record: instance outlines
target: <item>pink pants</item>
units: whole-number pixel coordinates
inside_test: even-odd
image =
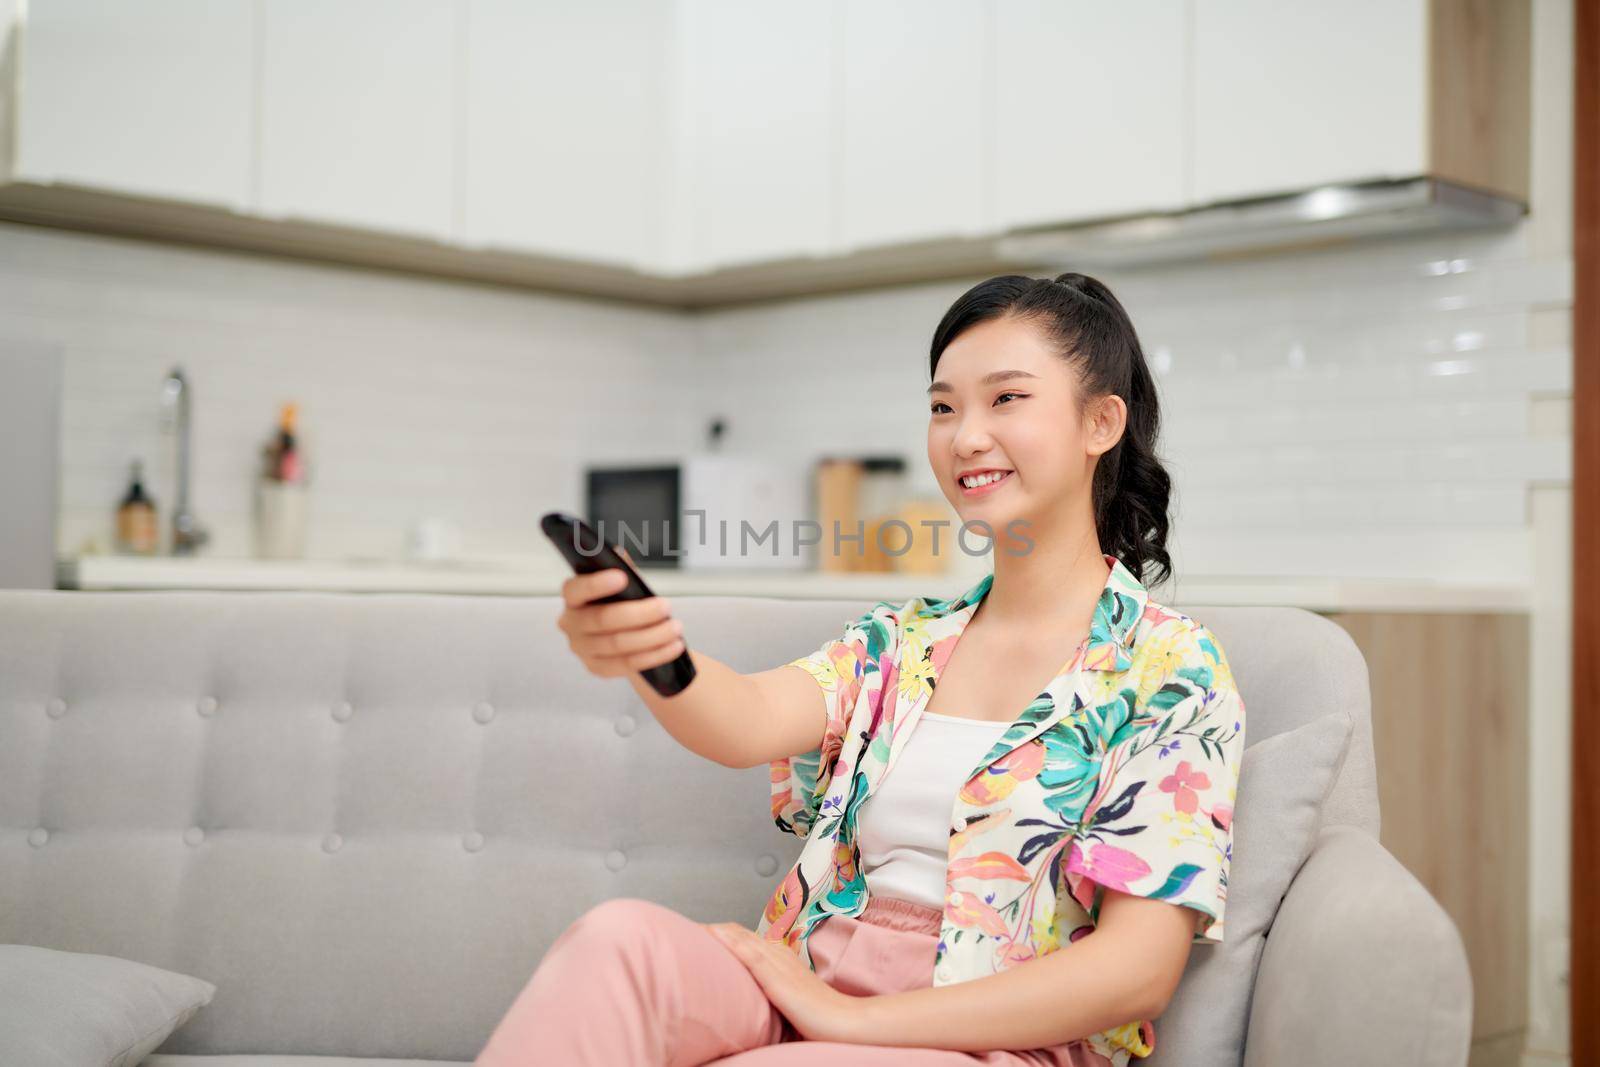
[[[667,907],[640,898],[608,899],[580,916],[557,938],[474,1062],[479,1067],[695,1067],[712,1063],[729,1067],[765,1067],[825,1063],[832,1067],[908,1065],[939,1067],[976,1064],[1105,1067],[1111,1062],[1080,1040],[1039,1050],[978,1052],[802,1040],[737,957],[701,924]],[[870,897],[861,917],[831,916],[813,930],[809,942],[816,973],[835,988],[852,995],[877,995],[930,986],[941,915],[937,910],[897,898]]]

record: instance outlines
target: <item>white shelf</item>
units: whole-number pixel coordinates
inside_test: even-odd
[[[85,591],[182,590],[279,590],[509,595],[557,595],[568,573],[559,560],[536,557],[431,563],[390,560],[265,560],[238,558],[93,555],[58,562],[58,587]],[[1152,591],[1156,601],[1174,606],[1296,606],[1319,612],[1352,611],[1525,613],[1531,609],[1528,591],[1514,586],[1461,585],[1376,579],[1185,575],[1176,598],[1165,585]],[[665,596],[715,595],[868,601],[957,595],[975,583],[984,571],[943,574],[823,574],[806,571],[754,571],[702,573],[647,569],[643,575],[653,591]]]

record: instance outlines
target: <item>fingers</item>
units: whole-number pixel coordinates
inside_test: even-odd
[[[743,959],[749,955],[751,949],[748,945],[749,940],[754,936],[752,932],[734,923],[728,922],[704,924],[709,932],[732,951]]]
[[[752,975],[765,989],[776,989],[785,983],[785,972],[805,972],[804,965],[786,948],[777,942],[764,939],[753,931],[730,922],[706,924],[708,931],[745,965]]]
[[[682,633],[681,619],[663,618],[648,625],[605,632],[595,632],[587,635],[587,647],[594,655],[612,657],[629,655],[664,648],[679,639]]]
[[[623,601],[602,605],[582,605],[568,608],[563,614],[563,628],[572,637],[585,638],[607,635],[649,626],[671,618],[671,605],[664,597],[656,596],[638,600]],[[600,651],[622,651],[625,649],[609,649],[602,647]]]
[[[603,676],[617,676],[644,670],[673,661],[685,650],[683,639],[679,638],[659,647],[643,651],[616,656],[595,656],[590,658],[591,670]]]
[[[597,676],[610,677],[632,673],[673,661],[685,650],[682,621],[670,616],[670,605],[664,598],[653,597],[640,600],[566,609],[558,620],[558,626],[567,634],[569,646]]]
[[[660,596],[598,604],[593,602],[620,591],[628,584],[628,576],[621,568],[610,567],[590,574],[573,574],[562,583],[564,609],[557,618],[557,626],[567,635],[569,645],[594,675],[605,677],[625,675],[671,662],[685,652],[682,623],[671,617],[671,604]],[[619,545],[618,551],[631,565],[632,557]]]
[[[609,567],[602,570],[587,574],[575,574],[564,580],[561,589],[566,606],[573,608],[585,606],[591,601],[620,591],[627,586],[628,576],[619,568]]]

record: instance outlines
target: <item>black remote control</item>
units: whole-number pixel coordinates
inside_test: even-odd
[[[653,593],[626,559],[604,540],[582,519],[564,512],[555,511],[544,514],[540,523],[543,530],[577,574],[587,574],[610,568],[620,568],[628,576],[628,584],[618,592],[590,602],[600,604],[652,597]],[[681,692],[694,679],[696,672],[685,641],[685,648],[674,661],[640,671],[647,682],[662,696],[669,697]]]

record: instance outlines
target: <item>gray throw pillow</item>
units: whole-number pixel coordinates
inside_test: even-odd
[[[1185,972],[1165,1012],[1153,1021],[1155,1051],[1141,1062],[1150,1066],[1242,1065],[1254,980],[1269,926],[1296,873],[1309,856],[1321,823],[1321,809],[1343,764],[1352,727],[1348,714],[1334,711],[1312,722],[1247,746],[1241,761],[1234,814],[1225,933],[1222,943],[1192,945]]]
[[[17,944],[0,944],[0,1047],[6,1067],[134,1067],[214,997],[216,986],[204,980],[117,957]]]

